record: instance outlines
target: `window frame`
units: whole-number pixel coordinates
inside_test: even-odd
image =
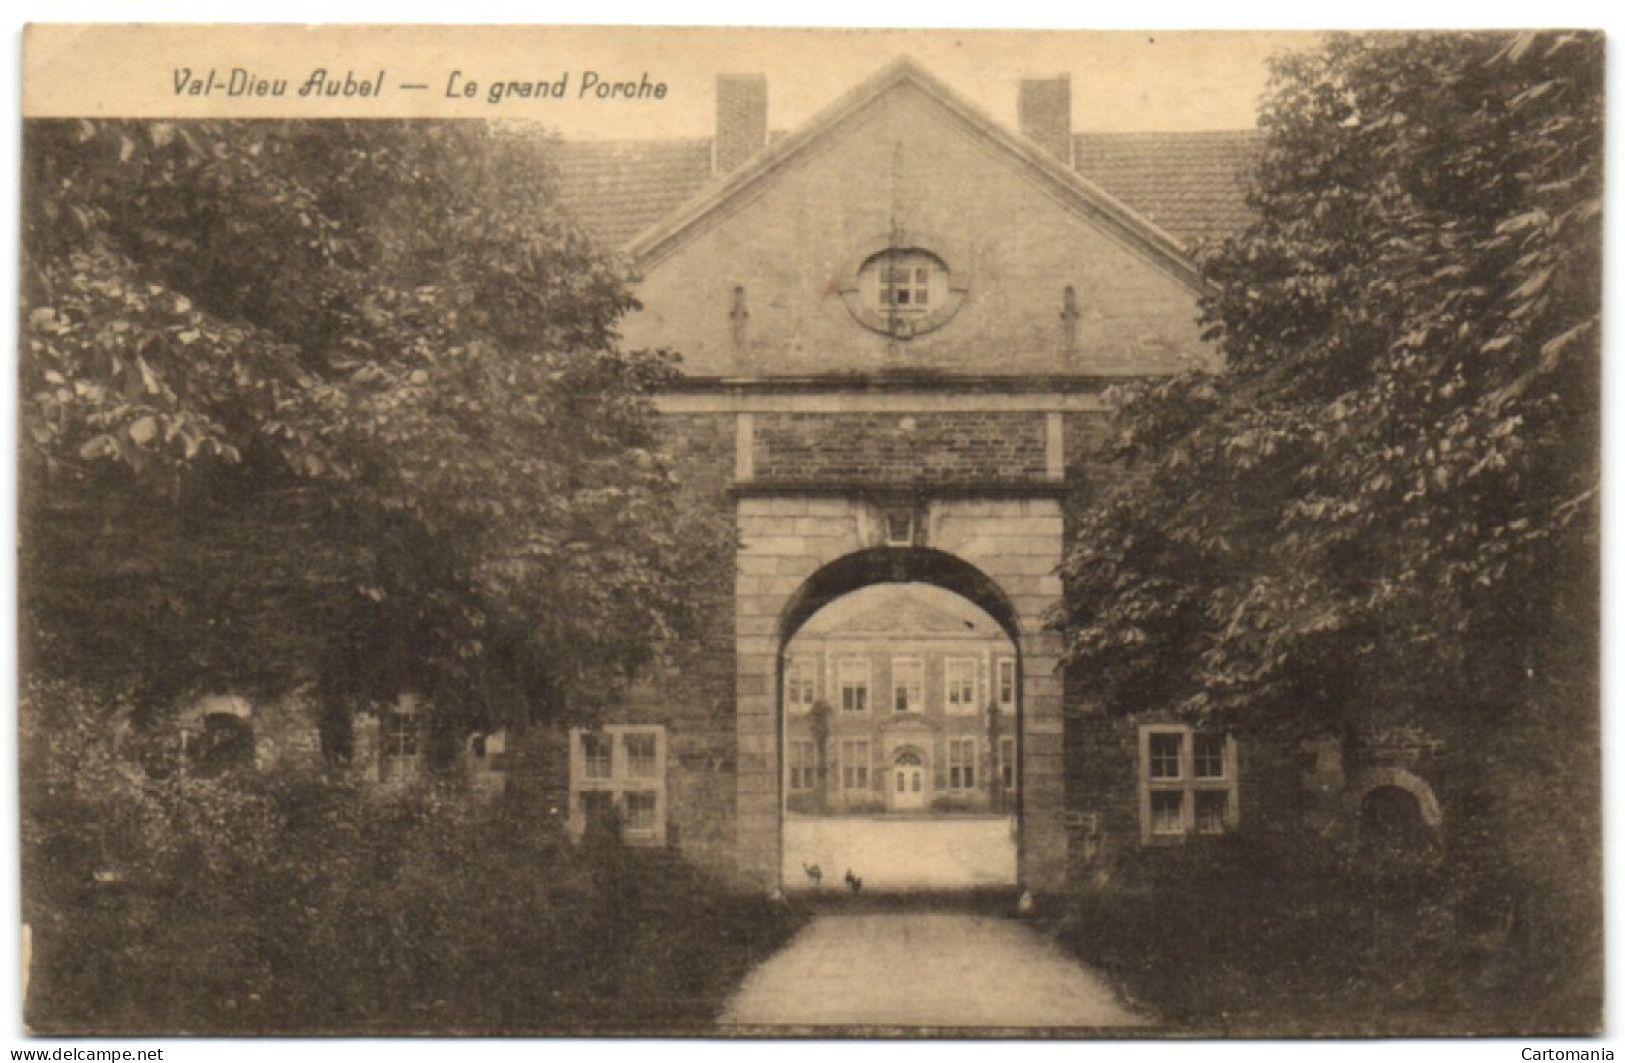
[[[872,663],[866,656],[844,656],[836,660],[836,685],[841,714],[859,715],[868,713],[871,707],[872,675]],[[859,708],[847,708],[847,692],[849,687],[863,690],[863,706]],[[861,672],[861,682],[850,682],[846,674],[850,665],[855,673]]]
[[[1019,687],[1019,674],[1017,668],[1017,658],[1010,656],[1000,656],[995,659],[995,669],[993,699],[1000,713],[1015,713]],[[1005,697],[1005,683],[1006,671],[1009,677],[1009,698]]]
[[[608,794],[610,802],[621,816],[623,844],[632,845],[664,845],[669,808],[667,772],[668,752],[666,728],[658,724],[605,724],[595,729],[571,728],[568,733],[569,749],[570,794],[567,827],[572,837],[579,841],[586,828],[586,805],[603,799],[586,795]],[[646,825],[634,826],[628,805],[629,795],[653,794],[653,809]],[[609,771],[607,775],[597,774],[596,764],[603,758],[588,756],[588,740],[607,743],[609,751]],[[633,757],[630,738],[653,738],[653,758]],[[633,764],[647,760],[647,774],[634,774]]]
[[[869,738],[841,738],[839,742],[838,752],[840,759],[839,783],[841,792],[863,793],[871,791],[873,778],[873,744]],[[859,746],[863,752],[859,756]]]
[[[1193,837],[1214,837],[1233,833],[1239,828],[1239,779],[1237,742],[1233,734],[1198,731],[1185,724],[1141,724],[1138,735],[1141,844],[1180,844]],[[1199,740],[1209,742],[1219,740],[1218,759],[1219,774],[1197,774],[1198,759],[1196,749]],[[1212,819],[1200,816],[1198,805],[1214,800],[1201,794],[1223,794],[1224,807],[1219,820],[1220,829],[1211,829]],[[1168,753],[1154,750],[1153,746],[1167,746],[1171,739],[1174,743],[1172,774],[1168,774]],[[1170,820],[1165,811],[1177,801],[1176,815]]]
[[[923,658],[912,656],[892,657],[890,663],[891,690],[890,707],[893,714],[922,714],[925,709],[925,663]],[[897,706],[898,694],[906,690],[908,694],[908,705],[902,709]],[[902,677],[905,671],[912,671],[914,675],[911,681],[905,683]]]
[[[657,777],[659,762],[658,740],[652,732],[641,730],[623,732],[619,737],[619,744],[624,754],[626,765],[626,776],[628,780],[649,780]],[[647,755],[634,755],[632,740],[638,739],[640,747],[644,740],[648,741]]]
[[[418,710],[417,697],[403,694],[396,702],[379,711],[378,742],[379,778],[386,782],[404,782],[418,777],[422,765],[424,736],[422,718]],[[410,752],[400,748],[406,741],[410,742]]]
[[[787,792],[800,793],[810,792],[816,789],[817,769],[817,744],[814,740],[793,738],[786,741],[785,767]]]
[[[948,267],[940,257],[926,249],[915,247],[886,248],[869,257],[859,269],[860,298],[873,313],[883,316],[925,317],[944,308],[948,303],[950,288]]]
[[[805,655],[786,657],[784,668],[784,697],[786,712],[792,715],[804,715],[811,711],[818,698],[818,670],[816,658]],[[804,700],[797,696],[803,693],[808,695]]]
[[[955,793],[974,792],[977,788],[977,771],[979,755],[979,741],[973,737],[952,737],[947,740],[947,755],[946,759],[948,790]]]
[[[978,660],[974,657],[945,657],[943,661],[943,682],[944,712],[949,715],[960,716],[976,715],[980,693],[979,687]],[[955,670],[968,671],[969,699],[960,703],[955,701]]]
[[[615,744],[613,736],[601,731],[583,730],[580,736],[580,754],[582,762],[582,778],[587,781],[596,782],[612,781],[614,777],[614,752]],[[589,751],[588,742],[593,746]]]
[[[999,777],[1003,791],[1007,794],[1014,792],[1016,780],[1016,740],[1014,736],[999,736]]]

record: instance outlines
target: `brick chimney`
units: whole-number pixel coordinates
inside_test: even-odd
[[[767,86],[765,74],[718,74],[717,91],[716,131],[713,145],[712,164],[713,173],[722,174],[732,171],[764,147],[767,139]]]
[[[1073,166],[1073,141],[1071,125],[1071,105],[1070,74],[1062,74],[1053,77],[1024,79],[1020,82],[1018,98],[1018,126],[1022,135],[1047,151],[1069,167]]]

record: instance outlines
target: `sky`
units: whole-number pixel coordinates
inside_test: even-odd
[[[598,139],[704,137],[714,128],[716,77],[722,73],[762,74],[767,79],[770,129],[792,130],[898,57],[909,56],[1006,126],[1015,125],[1017,86],[1024,77],[1068,75],[1072,82],[1075,131],[1183,131],[1252,128],[1270,54],[1314,44],[1314,33],[1179,31],[805,29],[633,26],[166,26],[142,24],[111,27],[39,26],[25,48],[25,110],[32,116],[209,117],[472,117],[534,120],[571,138]],[[378,85],[373,92],[335,98],[301,91],[315,72]],[[604,99],[584,92],[590,81],[658,85],[653,97]],[[490,98],[493,85],[558,85],[558,93],[507,92],[500,101]],[[238,78],[283,88],[264,97],[224,90]],[[218,91],[194,93],[181,87],[218,78]]]
[[[548,113],[548,122],[569,137],[707,136],[713,125],[714,81],[717,72],[766,74],[771,129],[794,129],[853,86],[899,56],[909,55],[1001,122],[1014,127],[1017,82],[1024,76],[1070,74],[1073,88],[1073,122],[1075,131],[1174,131],[1253,127],[1258,99],[1266,86],[1266,57],[1281,48],[1306,46],[1312,35],[1264,33],[912,30],[626,30],[606,40],[598,30],[580,33],[580,45],[570,40],[579,31],[554,29],[549,33],[560,40],[556,54],[635,77],[645,72],[668,83],[671,93],[659,109],[659,130],[652,130],[636,102],[615,108],[578,106]]]

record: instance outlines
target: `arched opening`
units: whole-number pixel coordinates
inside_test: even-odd
[[[777,699],[781,753],[782,879],[786,888],[839,888],[849,870],[869,889],[974,888],[1016,884],[1020,803],[1020,644],[1015,612],[993,581],[957,557],[921,548],[880,548],[849,555],[820,569],[787,603],[782,616]]]
[[[190,736],[185,748],[193,773],[200,777],[214,777],[230,771],[252,768],[256,761],[256,741],[253,727],[249,721],[229,713],[215,712],[202,717],[200,732]]]
[[[1395,844],[1400,845],[1418,840],[1425,836],[1427,828],[1423,820],[1420,803],[1414,795],[1398,786],[1385,785],[1374,788],[1365,794],[1360,807],[1360,832],[1363,839],[1372,844],[1383,845]]]

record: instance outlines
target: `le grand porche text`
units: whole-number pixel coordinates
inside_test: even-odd
[[[451,99],[484,99],[492,105],[515,99],[591,100],[600,101],[663,100],[667,94],[667,84],[652,79],[645,71],[636,79],[603,74],[593,70],[582,71],[578,78],[570,71],[563,72],[556,79],[498,80],[483,82],[466,75],[460,70],[453,70],[447,78],[444,95]]]

